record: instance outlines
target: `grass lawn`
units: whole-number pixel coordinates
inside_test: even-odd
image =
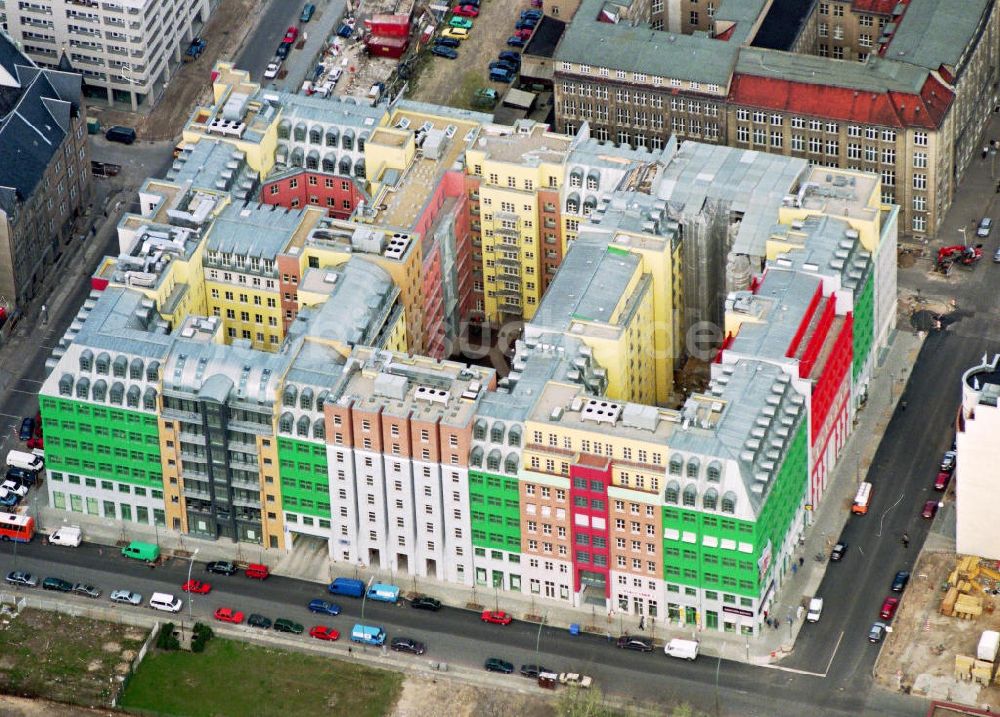
[[[383,717],[395,703],[401,689],[402,675],[329,658],[261,647],[215,637],[210,641],[204,653],[150,651],[125,691],[120,706],[186,716],[301,715],[326,714],[332,710],[351,717]]]

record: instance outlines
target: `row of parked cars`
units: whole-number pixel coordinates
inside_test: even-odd
[[[0,486],[0,509],[10,510],[16,506],[27,496],[29,489],[35,485],[44,466],[44,459],[35,453],[17,450],[10,450],[6,457],[6,466]]]
[[[430,50],[433,55],[449,59],[457,59],[461,42],[468,39],[474,24],[473,19],[479,16],[480,0],[462,0],[453,8],[449,19],[439,36],[435,37]]]

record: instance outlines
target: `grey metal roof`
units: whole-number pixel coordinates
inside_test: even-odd
[[[152,301],[132,290],[109,287],[86,302],[78,315],[78,320],[82,320],[82,326],[73,340],[75,344],[92,348],[159,359],[165,356],[173,340],[166,332],[166,326],[152,305]]]
[[[802,223],[800,231],[808,236],[803,247],[780,255],[774,263],[801,272],[838,276],[843,287],[851,290],[855,295],[864,288],[864,279],[873,269],[872,255],[864,247],[859,237],[845,220],[828,216],[811,216]],[[781,225],[782,233],[787,235],[792,228],[787,225]]]
[[[166,175],[166,179],[178,183],[190,182],[195,187],[222,191],[239,192],[241,183],[245,183],[248,189],[254,185],[257,173],[248,166],[245,153],[237,149],[230,143],[202,137],[198,142],[187,145]]]
[[[334,95],[323,98],[319,96],[307,96],[295,93],[281,92],[279,98],[282,109],[281,119],[289,121],[293,125],[298,121],[306,120],[325,125],[332,124],[362,128],[368,127],[373,129],[379,125],[386,112],[385,105],[372,106],[361,99],[346,95]],[[264,90],[263,94],[275,94]]]
[[[925,68],[892,59],[871,56],[865,63],[832,59],[812,55],[791,53],[761,48],[742,48],[734,71],[750,75],[807,84],[848,88],[865,92],[881,93],[892,91],[919,94],[926,80],[928,72]]]
[[[347,263],[329,272],[337,278],[330,296],[321,306],[307,314],[304,319],[308,324],[307,335],[327,341],[339,341],[350,345],[367,343],[376,337],[399,291],[387,272],[377,265],[361,257],[353,256]]]
[[[721,87],[727,87],[739,53],[739,46],[735,43],[713,40],[706,37],[654,31],[647,25],[612,24],[599,22],[597,18],[604,0],[582,0],[573,20],[566,29],[554,55],[555,60],[638,72],[650,75],[717,84]]]
[[[807,309],[821,282],[818,277],[784,269],[771,264],[753,299],[764,309],[761,323],[747,322],[742,324],[729,349],[738,355],[751,356],[780,361],[788,360],[785,355],[799,329]]]
[[[346,359],[332,347],[306,338],[299,346],[297,351],[292,351],[294,357],[290,368],[285,377],[286,381],[301,385],[308,385],[330,389],[334,388],[340,383]]]
[[[943,65],[956,69],[966,52],[971,39],[977,35],[990,12],[996,12],[993,0],[961,0],[949,2],[938,0],[910,0],[889,44],[886,57],[935,71]]]
[[[236,400],[263,405],[271,404],[275,399],[278,382],[284,375],[292,358],[286,353],[272,353],[255,350],[239,343],[227,345],[211,342],[176,338],[162,369],[163,390],[165,394],[183,394],[220,402]]]
[[[207,240],[207,250],[273,260],[284,248],[301,222],[303,212],[265,204],[248,204],[244,205],[230,205],[222,210],[212,225]]]

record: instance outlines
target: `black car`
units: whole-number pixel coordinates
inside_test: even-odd
[[[287,58],[290,52],[293,43],[287,42],[282,42],[278,47],[275,54],[283,60]]]
[[[457,59],[458,55],[457,50],[437,44],[434,44],[431,49],[431,54],[449,59]]]
[[[910,572],[906,571],[898,571],[894,577],[891,586],[891,590],[894,592],[902,592],[906,587],[910,578]]]
[[[484,666],[487,671],[494,672],[499,672],[505,674],[511,674],[514,670],[513,664],[502,659],[493,657],[486,660]]]
[[[31,417],[24,417],[19,430],[19,439],[22,441],[27,441],[34,436],[35,420]]]
[[[520,666],[520,674],[525,677],[536,679],[541,672],[549,673],[554,672],[548,668],[541,665],[533,664],[525,664]]]
[[[248,626],[264,629],[269,629],[273,622],[268,618],[259,614],[253,613],[248,617],[247,622]]]
[[[519,66],[521,61],[521,54],[515,51],[510,51],[506,50],[499,53],[498,58],[503,61],[507,61],[511,63]]]
[[[840,561],[843,557],[849,545],[844,541],[839,541],[833,548],[830,555],[830,560],[834,562]]]
[[[30,487],[34,485],[37,477],[35,472],[16,467],[9,467],[5,474],[5,479],[10,480],[14,480],[22,484]]]
[[[414,639],[406,637],[396,637],[391,640],[390,644],[390,648],[395,651],[404,652],[416,655],[422,655],[426,650],[425,644]]]
[[[412,608],[434,611],[439,611],[442,605],[440,601],[434,598],[427,596],[421,596],[412,600],[410,604]]]
[[[235,574],[237,571],[237,566],[232,561],[214,561],[206,564],[206,571],[211,573],[230,576]]]
[[[619,637],[616,644],[618,648],[646,652],[650,652],[654,650],[652,640],[645,638],[635,637],[626,635]]]
[[[459,48],[461,41],[454,38],[436,37],[433,44],[450,48]]]
[[[274,622],[273,627],[274,630],[280,632],[286,632],[294,634],[302,634],[304,627],[300,624],[285,618],[279,618]]]
[[[62,579],[53,577],[46,577],[42,584],[42,588],[46,590],[53,590],[67,593],[73,591],[74,585],[72,583]]]

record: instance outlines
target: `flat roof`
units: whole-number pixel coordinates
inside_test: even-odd
[[[548,58],[552,57],[561,38],[565,32],[566,22],[544,14],[534,31],[527,45],[524,49],[524,54],[529,55]]]
[[[780,50],[791,51],[812,12],[817,0],[773,0],[751,44],[752,46]]]
[[[905,10],[888,45],[886,56],[935,72],[943,65],[955,70],[966,55],[970,41],[977,35],[990,12],[995,10],[993,0],[963,0],[948,2],[937,0],[911,0],[904,6]],[[987,42],[985,34],[982,41]]]

